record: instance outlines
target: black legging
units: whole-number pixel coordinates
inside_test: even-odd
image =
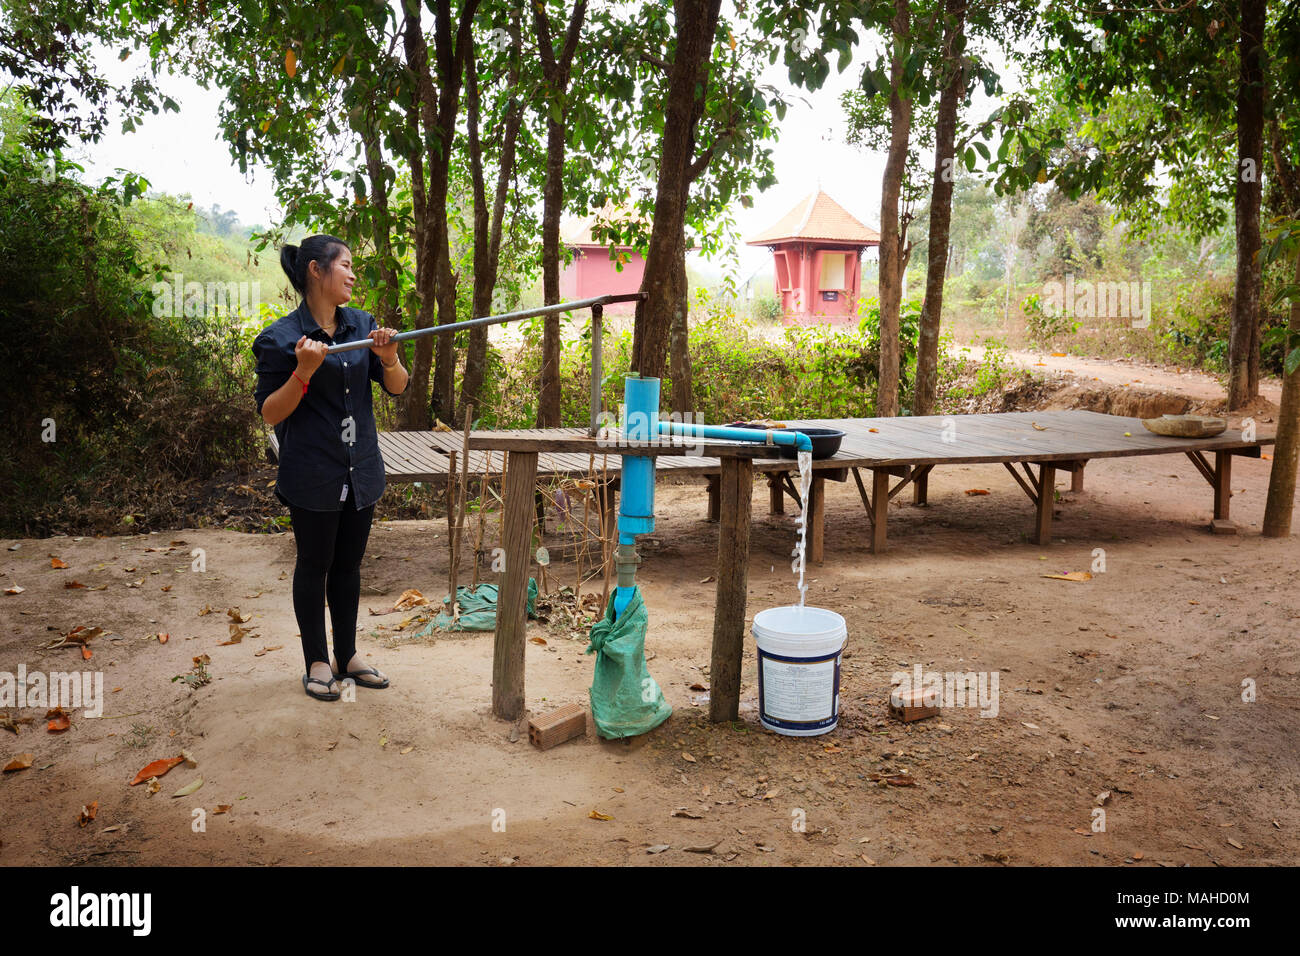
[[[350,489],[342,510],[325,512],[311,511],[290,505],[291,522],[297,546],[297,557],[293,580],[293,600],[307,671],[315,661],[328,663],[324,607],[328,597],[336,665],[346,669],[356,651],[355,639],[360,587],[360,571],[374,512],[374,504],[358,512]]]

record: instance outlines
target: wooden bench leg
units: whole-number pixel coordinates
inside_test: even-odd
[[[1219,520],[1230,520],[1231,476],[1231,467],[1232,455],[1228,452],[1218,451],[1215,457],[1214,480],[1214,519]]]
[[[768,477],[769,494],[770,500],[769,510],[770,514],[784,514],[784,488],[783,477],[780,472],[772,472]]]
[[[918,473],[912,482],[913,488],[913,505],[917,507],[924,507],[928,505],[928,482],[929,468],[923,468]]]
[[[538,456],[537,452],[510,452],[505,482],[503,547],[505,552],[505,566],[499,594],[499,605],[494,647],[492,691],[492,713],[500,719],[518,720],[524,713],[524,677],[527,587],[534,513],[534,498]]]
[[[1035,544],[1050,545],[1051,535],[1051,526],[1055,501],[1055,477],[1056,469],[1054,465],[1046,463],[1039,466],[1036,512]]]
[[[1076,493],[1080,493],[1084,491],[1084,469],[1087,462],[1080,462],[1072,473],[1071,480],[1071,492]]]
[[[717,583],[711,659],[709,716],[712,723],[738,720],[746,609],[753,468],[750,459],[722,458],[719,480],[721,505],[717,568]]]
[[[707,475],[708,505],[708,521],[717,522],[720,518],[720,475]]]
[[[886,528],[888,512],[890,471],[884,469],[872,469],[872,480],[873,486],[871,505],[873,514],[871,552],[876,553],[883,553],[886,546]]]
[[[824,548],[825,478],[814,473],[809,495],[808,528],[808,549],[807,560],[819,565],[824,563]]]

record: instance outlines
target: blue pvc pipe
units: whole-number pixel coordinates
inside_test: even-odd
[[[622,459],[620,506],[618,524],[620,545],[634,545],[636,536],[654,531],[655,463],[654,457],[624,455]],[[625,378],[625,433],[630,440],[649,441],[658,433],[657,425],[659,411],[660,379],[632,375]],[[614,610],[616,619],[630,603],[635,586],[618,586],[614,595]]]
[[[763,443],[771,443],[779,445],[792,445],[801,451],[812,451],[811,439],[805,434],[791,429],[781,429],[765,430],[724,426],[701,425],[659,421],[658,426],[659,432],[680,436]]]

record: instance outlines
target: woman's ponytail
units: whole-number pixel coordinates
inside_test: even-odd
[[[293,288],[301,295],[305,295],[305,291],[298,276],[297,269],[297,262],[299,247],[291,244],[286,244],[281,251],[280,260],[282,268],[288,277]]]

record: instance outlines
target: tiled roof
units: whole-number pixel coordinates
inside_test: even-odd
[[[826,193],[818,189],[799,203],[774,225],[758,235],[747,240],[748,245],[768,245],[789,239],[816,239],[873,244],[879,243],[879,233],[861,223]]]
[[[603,210],[586,216],[572,219],[563,224],[561,230],[561,241],[567,246],[597,246],[604,247],[606,243],[597,243],[592,236],[592,229],[598,219],[608,223],[619,223],[636,219],[630,211],[607,205]],[[650,223],[647,219],[644,224],[647,234],[650,229]]]

